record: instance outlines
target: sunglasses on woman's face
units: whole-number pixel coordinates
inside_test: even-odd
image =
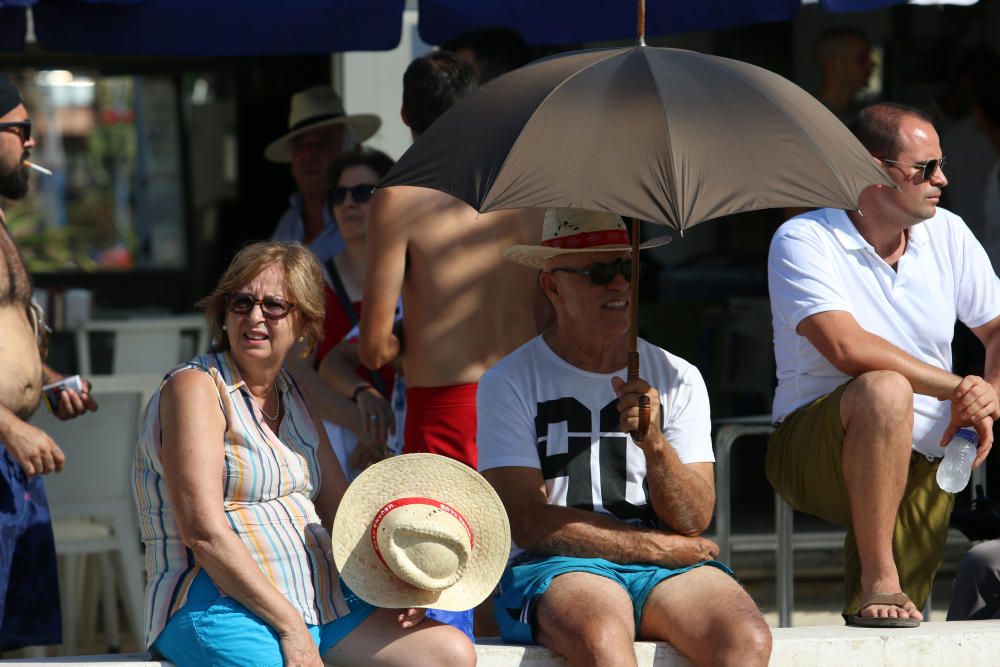
[[[285,317],[296,305],[277,296],[267,296],[257,299],[252,294],[241,292],[225,294],[226,305],[229,312],[238,315],[248,315],[258,304],[265,318],[272,320],[279,320]]]
[[[340,205],[344,203],[348,194],[350,194],[353,201],[357,204],[364,203],[370,200],[374,193],[375,189],[375,184],[361,184],[351,187],[346,187],[338,186],[332,190],[330,196],[331,200],[334,205]]]
[[[592,284],[599,286],[610,284],[619,273],[629,283],[631,279],[632,259],[619,259],[612,262],[594,264],[589,269],[555,268],[551,272],[569,272],[589,277]],[[644,273],[645,265],[640,262],[639,267],[639,274]]]

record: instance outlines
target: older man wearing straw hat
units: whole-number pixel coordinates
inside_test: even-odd
[[[507,507],[515,544],[496,597],[496,617],[505,641],[542,643],[577,665],[636,665],[631,642],[638,639],[668,641],[696,664],[767,665],[771,646],[770,632],[755,604],[722,564],[712,560],[719,547],[698,535],[709,525],[714,505],[713,460],[707,391],[699,371],[687,362],[640,339],[644,378],[625,383],[631,304],[629,282],[632,260],[627,232],[619,216],[571,209],[549,209],[546,213],[541,246],[511,246],[504,254],[509,260],[541,270],[538,281],[556,313],[554,326],[505,357],[482,377],[477,394],[479,466]],[[649,396],[651,426],[639,445],[628,435],[638,427],[639,396]],[[640,247],[658,245],[667,239],[655,239]]]
[[[330,165],[343,152],[359,144],[376,133],[381,124],[380,118],[373,114],[346,114],[341,99],[330,86],[319,85],[297,92],[292,98],[287,132],[266,147],[264,154],[268,160],[278,163],[290,163],[298,191],[290,196],[290,207],[281,218],[273,234],[274,240],[294,240],[306,244],[321,261],[336,254],[343,246],[326,202],[329,185],[327,179]]]

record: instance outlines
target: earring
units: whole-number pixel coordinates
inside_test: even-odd
[[[228,328],[226,324],[223,324],[221,327],[221,328],[223,331],[227,331]]]
[[[298,338],[298,342],[300,343],[304,343],[306,339],[305,340],[305,336],[301,336]]]

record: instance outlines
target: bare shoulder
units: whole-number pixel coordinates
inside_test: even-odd
[[[182,411],[186,413],[197,412],[206,412],[216,405],[218,393],[211,377],[206,373],[194,368],[177,371],[164,383],[160,393],[160,407],[173,411]]]
[[[461,214],[468,218],[469,213],[475,214],[475,210],[462,201],[443,192],[428,188],[411,186],[395,186],[378,190],[373,201],[373,218],[377,214],[382,224],[393,224],[411,227],[415,224],[439,220],[443,217]]]

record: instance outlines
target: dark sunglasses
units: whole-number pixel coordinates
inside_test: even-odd
[[[346,199],[348,192],[355,203],[364,203],[370,200],[374,193],[375,189],[375,184],[360,184],[352,187],[343,187],[339,186],[333,189],[330,196],[333,204],[338,205],[342,204]]]
[[[626,281],[630,282],[632,267],[632,259],[620,259],[607,263],[599,263],[592,265],[589,269],[555,268],[551,272],[569,272],[589,277],[592,284],[600,286],[610,284],[619,273]],[[639,262],[639,276],[644,272],[645,264]]]
[[[31,137],[31,129],[32,125],[30,120],[23,120],[25,121],[7,122],[0,122],[0,131],[8,131],[18,135],[21,139],[22,143],[27,143]]]
[[[922,163],[911,163],[898,161],[882,158],[882,162],[899,165],[911,166],[922,170],[921,174],[922,180],[927,181],[931,179],[938,168],[944,169],[945,157],[938,159],[932,159]]]
[[[279,320],[285,317],[294,308],[295,304],[275,296],[268,296],[258,299],[248,293],[237,292],[224,294],[227,307],[230,313],[241,315],[249,314],[255,306],[260,305],[263,316],[271,320]]]

